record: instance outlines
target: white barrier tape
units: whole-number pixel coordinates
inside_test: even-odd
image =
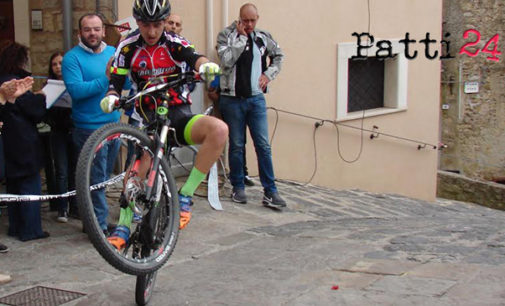
[[[65,198],[75,196],[76,192],[77,191],[73,190],[60,195],[22,195],[4,194],[0,194],[0,202],[14,202],[35,201],[46,201],[54,199]],[[123,180],[125,174],[124,172],[104,182],[90,186],[90,191],[94,191],[100,189],[102,189],[110,185],[114,184]]]

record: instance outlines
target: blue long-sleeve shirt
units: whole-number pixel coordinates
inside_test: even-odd
[[[85,49],[80,45],[78,45],[65,54],[62,64],[62,69],[63,79],[67,89],[72,99],[72,118],[76,127],[86,129],[97,129],[105,124],[119,121],[120,114],[117,110],[109,114],[103,112],[100,107],[100,101],[104,97],[108,90],[109,81],[105,74],[105,70],[108,62],[115,52],[115,48],[110,46],[106,46],[101,53],[93,53]]]

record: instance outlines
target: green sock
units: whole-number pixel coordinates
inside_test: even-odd
[[[183,186],[180,191],[180,195],[181,194],[185,196],[189,196],[193,197],[194,193],[202,181],[206,178],[206,174],[200,172],[197,168],[193,167],[189,176],[187,180]]]
[[[132,222],[133,216],[133,212],[131,208],[129,207],[125,208],[121,208],[120,211],[120,216],[118,224],[118,226],[125,226],[129,228],[130,228]]]

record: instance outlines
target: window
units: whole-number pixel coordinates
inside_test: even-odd
[[[403,45],[399,44],[397,40],[392,40],[394,58],[380,59],[375,57],[377,48],[373,47],[368,50],[369,57],[364,60],[351,60],[352,56],[357,55],[357,47],[356,43],[342,43],[338,45],[338,52],[337,109],[336,120],[340,121],[356,119],[363,117],[363,110],[365,110],[365,117],[380,115],[407,110],[407,96],[408,60],[404,57]]]
[[[380,108],[384,107],[384,60],[380,60],[374,57],[369,57],[365,60],[348,60],[348,93],[347,108],[348,112],[352,112]]]

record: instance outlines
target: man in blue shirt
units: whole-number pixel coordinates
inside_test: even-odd
[[[69,51],[63,58],[62,67],[63,80],[72,99],[72,117],[75,127],[73,138],[77,152],[81,150],[88,137],[96,130],[106,124],[119,121],[120,113],[116,111],[106,114],[100,109],[100,101],[105,95],[108,89],[109,78],[106,72],[107,63],[115,52],[115,48],[107,45],[102,40],[105,35],[105,30],[102,17],[96,14],[86,14],[79,19],[79,44]],[[119,141],[106,146],[97,153],[91,175],[91,185],[107,180],[113,169],[113,162],[118,153],[119,147]],[[108,207],[103,190],[92,192],[93,204],[98,221],[104,233],[108,234],[107,225]]]

